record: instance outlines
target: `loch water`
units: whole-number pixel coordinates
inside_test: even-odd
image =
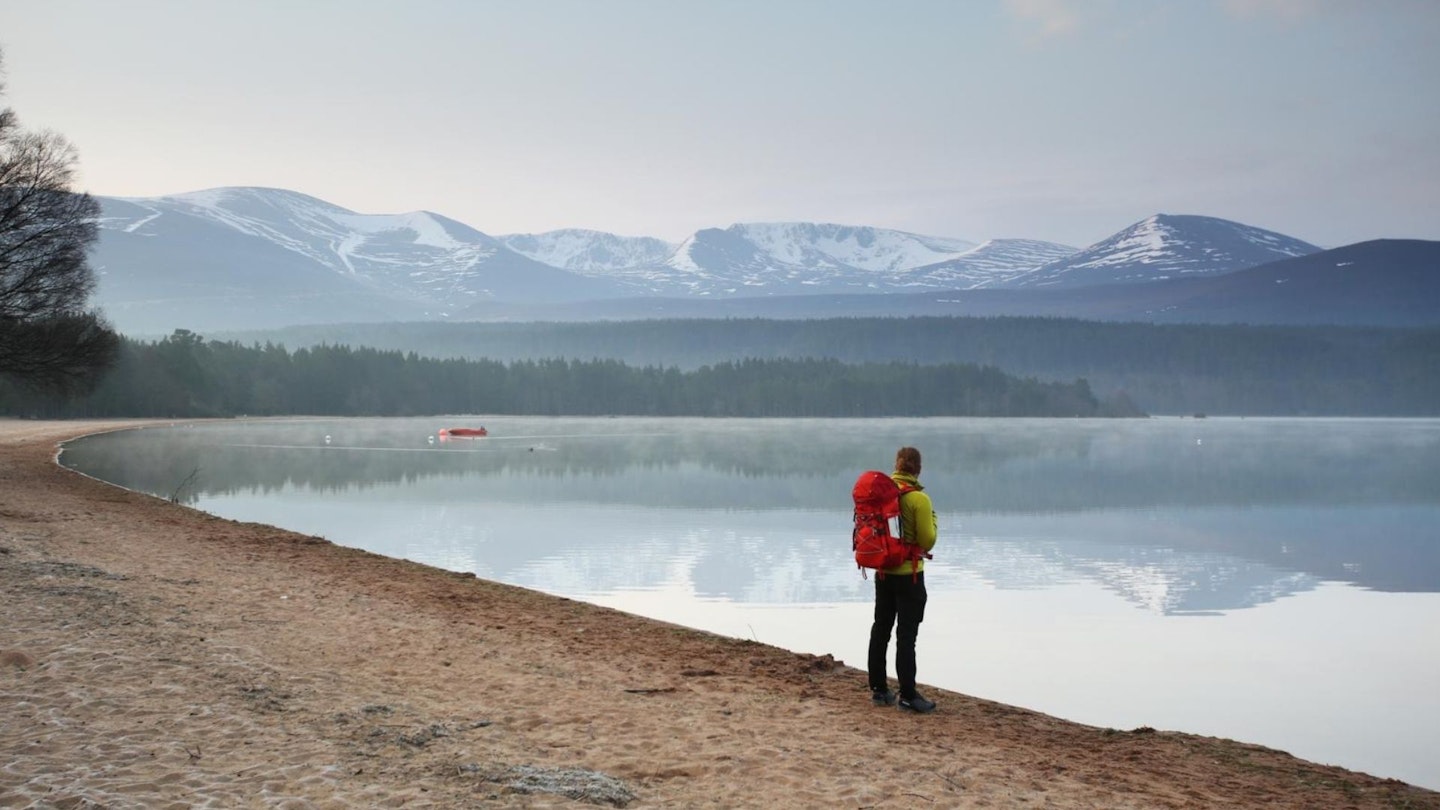
[[[863,469],[889,469],[896,447],[913,444],[924,452],[923,482],[938,508],[940,539],[926,573],[930,600],[918,643],[921,682],[1108,728],[1155,727],[1242,740],[1440,790],[1440,420],[1171,418],[1131,420],[987,419],[750,420],[489,417],[265,420],[185,424],[93,436],[67,444],[60,461],[90,475],[225,517],[272,524],[352,546],[803,652],[832,655],[863,669],[873,587],[850,558],[851,484]],[[442,440],[439,428],[483,426],[491,434],[483,439]]]

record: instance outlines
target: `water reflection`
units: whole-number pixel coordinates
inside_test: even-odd
[[[1303,756],[1440,788],[1433,750],[1440,745],[1440,699],[1431,682],[1440,662],[1434,631],[1440,604],[1440,420],[847,420],[532,419],[491,417],[485,441],[430,443],[441,420],[327,420],[217,424],[126,432],[71,443],[61,461],[91,474],[232,518],[275,524],[373,551],[598,603],[682,624],[855,662],[864,660],[870,591],[849,560],[850,487],[860,470],[886,466],[902,443],[925,450],[924,480],[940,507],[941,531],[921,645],[924,682],[1101,726],[1170,728],[1252,741]]]
[[[547,419],[491,418],[489,439],[434,443],[435,420],[328,420],[210,424],[95,436],[69,445],[61,460],[96,476],[233,517],[271,522],[383,553],[555,591],[558,580],[577,595],[656,586],[682,578],[699,598],[793,604],[868,600],[848,557],[849,488],[858,470],[886,465],[899,444],[918,444],[926,454],[925,482],[937,500],[943,524],[940,575],[964,573],[997,588],[1040,588],[1078,581],[1098,583],[1140,608],[1163,614],[1208,613],[1258,605],[1335,580],[1383,591],[1440,591],[1440,422],[1421,420],[833,420]]]

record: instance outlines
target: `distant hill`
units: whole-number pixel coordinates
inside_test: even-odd
[[[1274,232],[1218,218],[1200,216],[1157,214],[1137,223],[1104,240],[1011,280],[1006,286],[1021,288],[1052,288],[1155,281],[1224,274],[1278,260],[1317,252],[1321,248]]]
[[[916,268],[910,274],[918,286],[968,289],[1002,287],[1040,267],[1074,254],[1077,248],[1050,242],[1024,239],[992,239],[954,258]]]
[[[622,299],[584,304],[526,307],[472,306],[470,315],[487,320],[625,320],[645,318],[733,318],[750,317],[791,319],[857,317],[961,316],[966,317],[1033,316],[1161,323],[1360,325],[1399,327],[1440,325],[1440,242],[1417,240],[1375,240],[1221,275],[1132,283],[1032,289],[970,289],[907,294],[780,296],[757,299]]]
[[[1128,320],[1161,323],[1234,323],[1284,325],[1351,325],[1404,327],[1440,325],[1440,242],[1417,240],[1375,240],[1268,263],[1221,275],[1048,291],[1045,299],[1052,304],[1050,313],[1030,312],[1009,314],[1053,314],[1060,301],[1072,316],[1104,320]]]
[[[652,237],[628,237],[586,229],[562,229],[535,234],[510,234],[496,237],[506,247],[541,263],[584,274],[602,274],[618,272],[631,268],[661,264],[675,252],[677,245]]]
[[[979,245],[964,239],[920,235],[890,229],[814,223],[742,223],[723,228],[702,229],[676,245],[649,237],[624,237],[602,232],[574,229],[496,237],[506,246],[533,259],[592,277],[622,280],[640,291],[657,296],[744,297],[849,292],[878,293],[997,285],[1075,252],[1077,248],[1045,241],[1022,239],[991,239]]]
[[[580,306],[608,299],[667,295],[717,297],[801,294],[828,291],[889,292],[991,283],[1026,272],[1073,249],[1032,240],[999,240],[979,246],[969,240],[912,234],[889,229],[808,223],[753,223],[699,231],[681,243],[576,229],[495,237],[436,213],[360,214],[292,190],[246,187],[217,189],[151,198],[102,198],[101,235],[92,260],[100,278],[95,301],[121,330],[133,334],[163,334],[177,328],[207,331],[318,323],[464,319],[477,304],[488,318],[510,306],[561,304]]]
[[[361,215],[302,194],[275,189],[228,188],[156,198],[102,198],[101,236],[91,262],[99,276],[95,300],[123,331],[167,333],[177,327],[205,330],[348,321],[440,319],[476,300],[552,301],[613,296],[631,292],[621,285],[582,276],[523,257],[492,238],[454,220],[426,212],[391,215]]]
[[[1176,285],[1163,310],[1154,313],[1154,321],[1203,321],[1215,323],[1311,324],[1421,326],[1440,325],[1440,241],[1386,239],[1369,241],[1268,264],[1212,278],[1186,287]]]
[[[650,268],[651,290],[654,294],[717,297],[806,294],[838,291],[883,292],[937,285],[914,277],[913,269],[959,255],[976,247],[968,240],[914,234],[890,229],[817,223],[792,222],[788,223],[742,223],[723,228],[701,229],[682,242],[662,264]]]
[[[99,278],[94,302],[127,335],[164,335],[180,327],[204,334],[313,324],[488,320],[492,321],[742,317],[799,318],[935,315],[1035,315],[1115,320],[1403,325],[1436,323],[1434,296],[1425,269],[1435,243],[1413,242],[1410,248],[1390,249],[1363,242],[1338,259],[1284,235],[1211,217],[1155,215],[1081,251],[1041,240],[997,239],[981,242],[870,227],[809,223],[751,223],[699,230],[681,243],[576,229],[495,237],[433,212],[363,215],[293,191],[259,188],[224,188],[155,198],[102,198],[101,235],[91,260]],[[1289,281],[1246,272],[1308,255],[1334,272],[1307,271]],[[1293,274],[1313,265],[1299,264],[1276,272]]]

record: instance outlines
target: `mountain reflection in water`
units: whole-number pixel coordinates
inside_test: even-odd
[[[492,437],[472,442],[433,443],[436,420],[368,419],[218,423],[108,434],[68,444],[61,460],[96,477],[208,509],[223,502],[268,502],[281,513],[254,517],[377,551],[529,585],[562,578],[582,593],[651,587],[674,578],[679,565],[700,598],[790,604],[867,600],[848,555],[849,488],[860,469],[887,467],[896,446],[913,443],[925,452],[924,482],[941,510],[943,565],[999,588],[1043,588],[1074,581],[1096,582],[1146,611],[1194,614],[1249,607],[1336,580],[1379,591],[1440,591],[1440,423],[1433,420],[826,420],[540,419],[489,417]],[[532,536],[516,543],[520,525]]]

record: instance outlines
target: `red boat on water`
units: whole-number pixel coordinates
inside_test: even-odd
[[[478,428],[452,428],[442,429],[438,431],[438,435],[441,440],[452,438],[478,438],[488,436],[488,430],[482,426]]]

